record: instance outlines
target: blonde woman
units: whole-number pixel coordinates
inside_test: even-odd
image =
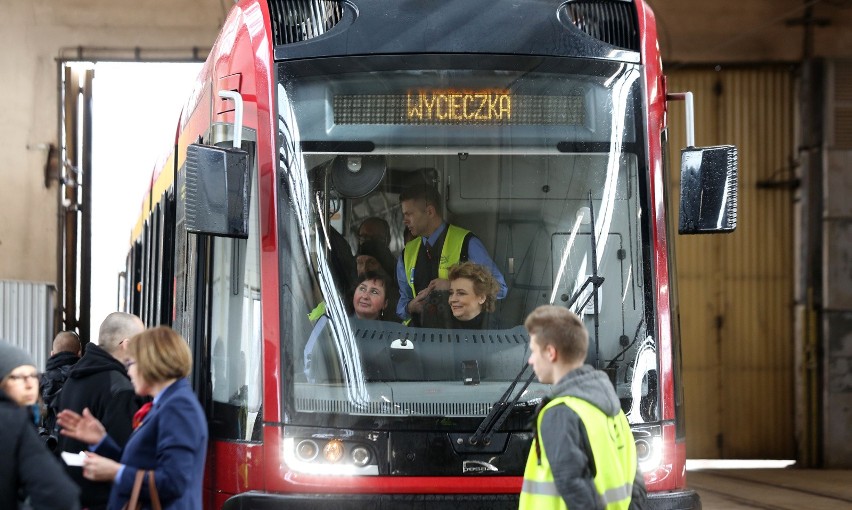
[[[451,267],[448,276],[450,287],[449,304],[453,315],[452,324],[453,329],[489,329],[494,327],[490,315],[495,309],[496,298],[500,287],[497,281],[486,267],[470,262],[464,262]]]
[[[163,509],[196,509],[202,507],[202,483],[208,435],[205,415],[186,378],[191,370],[191,354],[185,340],[170,328],[163,326],[147,330],[131,338],[125,363],[136,394],[153,397],[153,407],[140,421],[123,450],[107,435],[102,424],[86,409],[81,415],[69,410],[62,411],[58,416],[62,434],[96,446],[83,462],[83,476],[89,480],[113,482],[107,509],[120,510],[129,500],[137,472],[152,470],[159,500]],[[150,506],[149,492],[143,489],[140,499],[144,506]],[[150,473],[143,478],[143,487],[148,487]]]

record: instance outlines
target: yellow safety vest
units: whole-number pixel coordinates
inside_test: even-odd
[[[604,503],[607,510],[627,510],[631,501],[632,487],[636,475],[637,463],[634,439],[625,415],[621,410],[615,417],[608,416],[594,405],[582,399],[569,396],[557,397],[547,404],[538,415],[536,432],[526,466],[520,500],[519,510],[567,510],[567,505],[557,489],[545,450],[536,446],[539,441],[538,431],[541,426],[543,415],[546,410],[557,405],[566,405],[578,414],[586,429],[596,468],[594,483],[599,499]]]
[[[458,263],[460,259],[464,240],[469,231],[453,225],[448,224],[439,262],[438,274],[438,278],[443,279],[448,279],[448,274],[449,268]],[[406,244],[404,251],[404,264],[405,274],[412,292],[412,296],[416,296],[416,291],[414,285],[414,270],[419,252],[422,242],[421,237],[417,237]]]

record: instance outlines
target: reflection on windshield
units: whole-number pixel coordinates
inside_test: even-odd
[[[317,287],[321,295],[329,297],[321,302],[325,312],[331,319],[319,321],[313,327],[308,344],[312,349],[320,339],[329,338],[334,340],[342,369],[346,399],[357,406],[369,400],[363,375],[360,365],[360,356],[347,320],[347,314],[330,271],[319,270],[315,274]],[[299,233],[303,252],[314,257],[313,265],[317,268],[330,268],[328,259],[331,243],[329,238],[325,215],[311,214],[311,211],[323,210],[322,195],[313,191],[306,180],[298,178],[301,167],[299,158],[287,158],[286,152],[282,148],[282,167],[286,167],[290,177],[287,181],[292,202],[292,211],[296,214],[297,222],[301,227],[294,230]],[[292,111],[288,108],[281,108],[281,124],[282,132],[286,125],[285,119],[289,117],[292,123]],[[297,131],[293,136],[293,146],[297,146],[299,142]],[[311,358],[307,352],[304,358],[306,365]],[[315,203],[310,200],[313,195],[316,199]],[[305,371],[310,373],[310,368],[306,366]],[[316,220],[320,220],[320,225],[316,225]]]
[[[590,332],[589,363],[608,372],[626,410],[634,409],[630,422],[653,419],[656,364],[654,337],[648,326],[645,289],[647,269],[639,174],[645,156],[635,152],[636,123],[633,112],[639,74],[635,67],[620,66],[601,83],[581,80],[562,86],[583,97],[588,111],[586,130],[599,141],[562,150],[479,150],[475,147],[451,147],[452,134],[466,131],[444,126],[398,126],[400,141],[421,133],[422,146],[395,146],[381,125],[376,127],[375,148],[369,155],[298,151],[300,147],[322,146],[300,140],[298,125],[316,137],[317,98],[328,84],[318,80],[299,88],[280,87],[282,148],[282,167],[287,178],[287,215],[281,227],[282,245],[292,247],[285,265],[293,311],[285,342],[291,342],[293,365],[285,367],[295,380],[292,406],[295,413],[401,416],[484,417],[500,399],[532,406],[550,390],[537,382],[504,392],[527,362],[529,337],[522,325],[527,314],[542,303],[569,306],[583,319]],[[297,102],[304,111],[288,109],[289,95],[313,97],[313,102]],[[436,198],[409,198],[411,188],[432,188]],[[417,265],[428,258],[433,263],[428,272]],[[358,131],[363,138],[372,127]],[[430,144],[430,136],[442,137]]]

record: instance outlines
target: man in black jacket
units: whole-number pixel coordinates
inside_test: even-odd
[[[74,331],[62,331],[54,338],[52,350],[46,364],[46,370],[41,376],[41,384],[40,391],[45,408],[45,412],[42,421],[43,433],[52,436],[53,440],[49,444],[50,448],[54,448],[57,434],[54,430],[56,421],[56,415],[59,411],[58,406],[58,396],[72,368],[80,358],[82,351],[81,341]]]
[[[84,355],[71,371],[60,395],[58,409],[70,409],[80,414],[86,408],[102,423],[110,437],[123,447],[132,432],[132,417],[142,403],[135,393],[123,362],[126,343],[129,339],[145,329],[141,320],[134,315],[114,311],[105,319],[99,330],[98,345],[88,344]],[[93,482],[83,478],[81,467],[68,467],[68,472],[82,490],[80,504],[90,509],[106,508],[112,484],[106,482]],[[58,450],[74,453],[87,450],[88,445],[60,435]]]
[[[33,510],[49,509],[54,510],[75,510],[79,508],[78,494],[80,490],[67,475],[58,461],[50,452],[39,438],[27,412],[8,397],[4,392],[0,390],[0,428],[3,432],[0,436],[0,480],[0,509],[18,509],[20,499],[26,499]]]

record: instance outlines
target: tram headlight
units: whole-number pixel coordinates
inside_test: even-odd
[[[660,467],[662,461],[663,447],[663,442],[661,437],[658,436],[651,438],[649,450],[644,460],[640,460],[639,463],[640,469],[644,472],[650,472]]]
[[[379,474],[379,469],[374,450],[361,442],[337,438],[321,438],[315,436],[311,438],[305,437],[300,438],[288,437],[283,437],[282,448],[281,468],[288,471],[315,475],[346,476],[350,475],[363,476],[375,476]]]
[[[304,462],[311,462],[319,455],[319,448],[316,442],[310,439],[306,439],[300,441],[296,446],[296,455],[298,459]]]
[[[351,454],[352,462],[355,466],[360,467],[366,466],[370,463],[371,457],[370,451],[366,447],[362,446],[357,446],[352,449]]]
[[[343,458],[345,449],[342,441],[338,439],[331,439],[323,448],[323,455],[326,461],[330,463],[338,463]]]
[[[637,458],[641,471],[647,473],[655,470],[662,464],[663,444],[661,434],[661,429],[658,425],[649,427],[638,427],[633,429]]]
[[[648,440],[644,438],[635,441],[637,457],[641,462],[647,459],[651,452],[651,446]]]

